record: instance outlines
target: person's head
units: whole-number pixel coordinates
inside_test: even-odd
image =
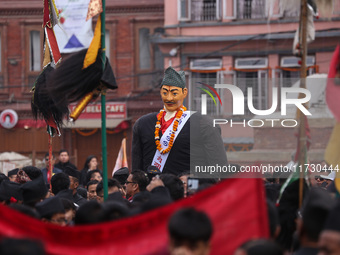
[[[305,245],[305,243],[317,243],[320,234],[330,211],[335,204],[335,201],[327,191],[319,188],[312,188],[306,198],[303,204],[301,212],[299,212],[297,222],[297,227],[299,240],[301,245]]]
[[[93,170],[97,169],[98,165],[98,160],[96,156],[92,155],[88,156],[85,162],[83,170],[84,169],[89,170]]]
[[[97,170],[92,170],[87,173],[86,178],[86,183],[87,183],[92,180],[97,180],[99,183],[102,179],[102,176],[100,170],[96,169]]]
[[[104,221],[104,213],[103,209],[102,204],[101,204],[94,200],[91,200],[80,206],[77,211],[75,217],[75,225],[100,223]]]
[[[9,173],[7,175],[10,181],[14,182],[16,181],[17,173],[19,170],[20,169],[16,168],[7,172]]]
[[[186,87],[185,86],[185,76],[184,71],[180,71],[178,72],[171,67],[170,67],[165,70],[164,77],[161,83],[160,93],[161,95],[162,100],[166,109],[171,112],[176,111],[178,111],[183,104],[183,102],[186,97],[188,92]]]
[[[6,174],[0,173],[0,185],[1,183],[1,182],[5,180],[9,180],[8,176],[4,175]],[[15,183],[15,180],[14,181]]]
[[[32,166],[26,166],[21,169],[28,175],[28,177],[32,180],[33,180],[40,177],[41,175],[42,177],[42,173],[40,169],[36,167]]]
[[[170,174],[162,174],[161,173],[160,178],[163,182],[165,187],[168,188],[169,192],[171,197],[174,201],[180,199],[184,197],[184,187],[183,183],[180,179],[180,178],[174,175]]]
[[[339,218],[340,212],[340,202],[338,201],[335,207],[331,210],[327,219],[324,227],[320,235],[318,243],[319,251],[318,255],[333,255],[340,254],[340,216]]]
[[[91,180],[93,181],[89,181],[86,186],[87,190],[87,194],[88,200],[96,200],[97,198],[97,196],[96,189],[99,182],[96,180]]]
[[[66,225],[71,225],[74,219],[76,211],[76,207],[72,201],[64,198],[61,198],[61,201],[63,205],[65,212],[65,219]]]
[[[144,172],[140,170],[135,170],[131,172],[131,173],[128,177],[125,184],[126,189],[126,193],[127,197],[131,197],[138,193],[142,191],[145,191],[148,184],[148,180],[146,176],[145,172]]]
[[[119,181],[121,185],[124,185],[129,175],[129,169],[126,167],[122,167],[124,168],[121,168],[114,172],[113,178],[114,178]]]
[[[193,208],[183,208],[174,213],[171,217],[168,223],[168,229],[170,240],[169,246],[170,254],[177,254],[176,251],[177,250],[185,248],[191,251],[190,255],[191,254],[198,254],[202,255],[209,254],[210,250],[210,241],[213,231],[212,223],[208,216],[203,212],[197,210]]]
[[[64,163],[70,162],[69,161],[69,154],[67,150],[63,149],[59,151],[59,162]]]
[[[2,202],[5,204],[15,203],[19,203],[23,201],[23,195],[22,191],[21,186],[19,183],[8,181],[10,180],[5,180],[0,183],[0,202]]]
[[[55,196],[46,199],[36,205],[36,209],[40,215],[42,221],[48,222],[62,226],[66,226],[65,216],[65,212],[63,204],[60,197]]]
[[[21,186],[23,198],[23,203],[26,205],[33,207],[39,202],[45,198],[48,193],[48,190],[45,184],[44,180],[42,176],[40,176],[40,177],[33,180],[25,183]]]
[[[112,178],[110,179],[108,179],[108,194],[112,194],[112,193],[120,191],[120,190],[122,187],[118,181],[116,179]],[[104,196],[103,181],[100,181],[97,186],[96,189],[97,197],[97,201],[100,202],[104,202]]]
[[[0,243],[0,254],[3,255],[33,255],[31,254],[38,255],[45,255],[46,253],[43,243],[35,239],[19,239],[9,238],[3,237]]]
[[[69,188],[73,190],[74,192],[75,193],[79,185],[80,173],[79,171],[71,167],[67,166],[64,173],[68,175],[70,180],[70,184]]]
[[[259,239],[255,240],[252,240],[248,241],[243,244],[235,251],[234,255],[283,255],[283,251],[281,249],[278,244],[273,241],[264,239]]]
[[[326,188],[334,181],[336,173],[337,172],[333,171],[328,174],[324,175],[321,174],[320,177],[320,181],[322,182],[320,186],[321,187]]]
[[[49,153],[46,153],[44,157],[44,162],[46,167],[48,167],[49,161]],[[51,157],[51,165],[53,166],[55,163],[56,159],[54,154],[52,154]]]
[[[280,230],[280,225],[279,214],[277,208],[273,202],[269,200],[267,200],[267,208],[269,224],[270,236],[273,240],[275,240],[279,234]]]
[[[190,175],[190,171],[185,171],[187,172],[184,172],[178,175],[178,176],[182,182],[183,183],[184,193],[184,197],[187,197],[187,190],[188,192],[187,188],[188,186],[187,182],[188,178]]]
[[[51,189],[53,194],[56,195],[60,192],[60,191],[69,189],[70,185],[70,179],[68,175],[64,173],[58,173],[54,175],[53,175],[51,179]]]

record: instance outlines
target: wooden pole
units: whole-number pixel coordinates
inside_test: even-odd
[[[307,69],[306,65],[307,49],[307,18],[308,14],[307,5],[307,0],[301,0],[300,21],[299,31],[300,31],[299,37],[300,39],[299,41],[301,53],[300,88],[306,88],[306,83]],[[306,148],[306,119],[304,114],[299,110],[298,116],[299,120],[299,162],[300,169],[299,189],[299,207],[301,207],[303,199],[303,188],[305,172],[306,154],[307,153]],[[303,97],[300,93],[299,98]],[[303,105],[307,108],[309,106]]]

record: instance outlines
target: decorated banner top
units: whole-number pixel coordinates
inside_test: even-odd
[[[85,48],[88,48],[90,44],[93,37],[92,22],[92,18],[86,21],[90,0],[55,0],[56,6],[59,12],[60,18],[59,26],[55,26],[54,30],[57,40],[59,47],[61,53],[70,53],[78,51]]]

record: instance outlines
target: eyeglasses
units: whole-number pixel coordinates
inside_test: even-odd
[[[125,183],[126,185],[130,183],[135,183],[137,182],[132,182],[126,181]]]
[[[317,180],[324,181],[325,179],[319,176],[315,176],[315,180]]]

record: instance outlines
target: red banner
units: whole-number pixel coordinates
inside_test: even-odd
[[[72,255],[77,254],[87,255],[92,254],[98,255],[121,254],[137,255],[156,254],[167,254],[168,239],[167,224],[169,217],[178,209],[182,207],[194,207],[207,213],[213,222],[213,233],[211,254],[217,255],[222,254],[233,254],[234,250],[242,243],[252,238],[267,237],[269,232],[263,185],[261,179],[229,179],[196,195],[161,208],[133,217],[117,221],[85,226],[67,227],[61,227],[36,220],[15,211],[0,204],[0,237],[29,237],[43,241],[48,254]]]

